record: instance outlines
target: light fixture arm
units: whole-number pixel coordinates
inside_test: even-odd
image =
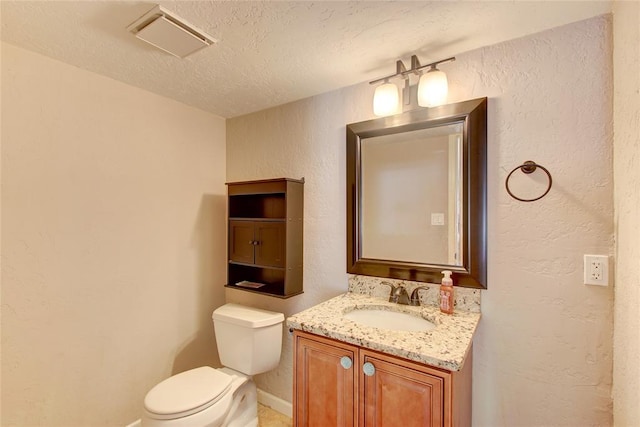
[[[421,67],[421,65],[417,55],[412,55],[411,58],[411,69],[412,71],[415,70],[414,73],[418,74],[418,71]]]
[[[434,68],[438,65],[446,62],[455,61],[456,57],[452,57],[437,61],[425,65],[421,65],[419,60],[416,55],[412,55],[411,60],[411,67],[408,71],[404,64],[401,60],[396,60],[396,73],[392,75],[387,76],[368,82],[371,84],[377,84],[382,82],[387,81],[392,78],[399,77],[407,79],[409,74],[421,74],[421,70],[429,67]]]

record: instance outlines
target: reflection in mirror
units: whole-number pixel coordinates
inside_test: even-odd
[[[362,254],[364,258],[460,266],[462,255],[462,235],[461,198],[462,166],[461,162],[462,126],[462,122],[403,133],[363,138],[361,142],[361,174]]]
[[[347,271],[351,273],[428,282],[439,283],[442,269],[453,270],[456,285],[486,288],[486,98],[475,100],[423,110],[416,110],[390,117],[347,125],[347,206],[348,212]]]

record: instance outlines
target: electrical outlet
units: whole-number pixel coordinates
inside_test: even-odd
[[[600,255],[584,255],[584,284],[591,285],[608,286],[608,277],[609,261],[608,256]]]

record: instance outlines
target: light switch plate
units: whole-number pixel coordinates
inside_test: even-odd
[[[444,213],[432,213],[431,216],[431,225],[440,225],[440,226],[444,225]]]

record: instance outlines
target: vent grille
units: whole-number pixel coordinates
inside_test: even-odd
[[[126,28],[138,38],[176,57],[183,58],[194,53],[199,50],[212,44],[217,43],[215,39],[158,5],[157,5]]]

